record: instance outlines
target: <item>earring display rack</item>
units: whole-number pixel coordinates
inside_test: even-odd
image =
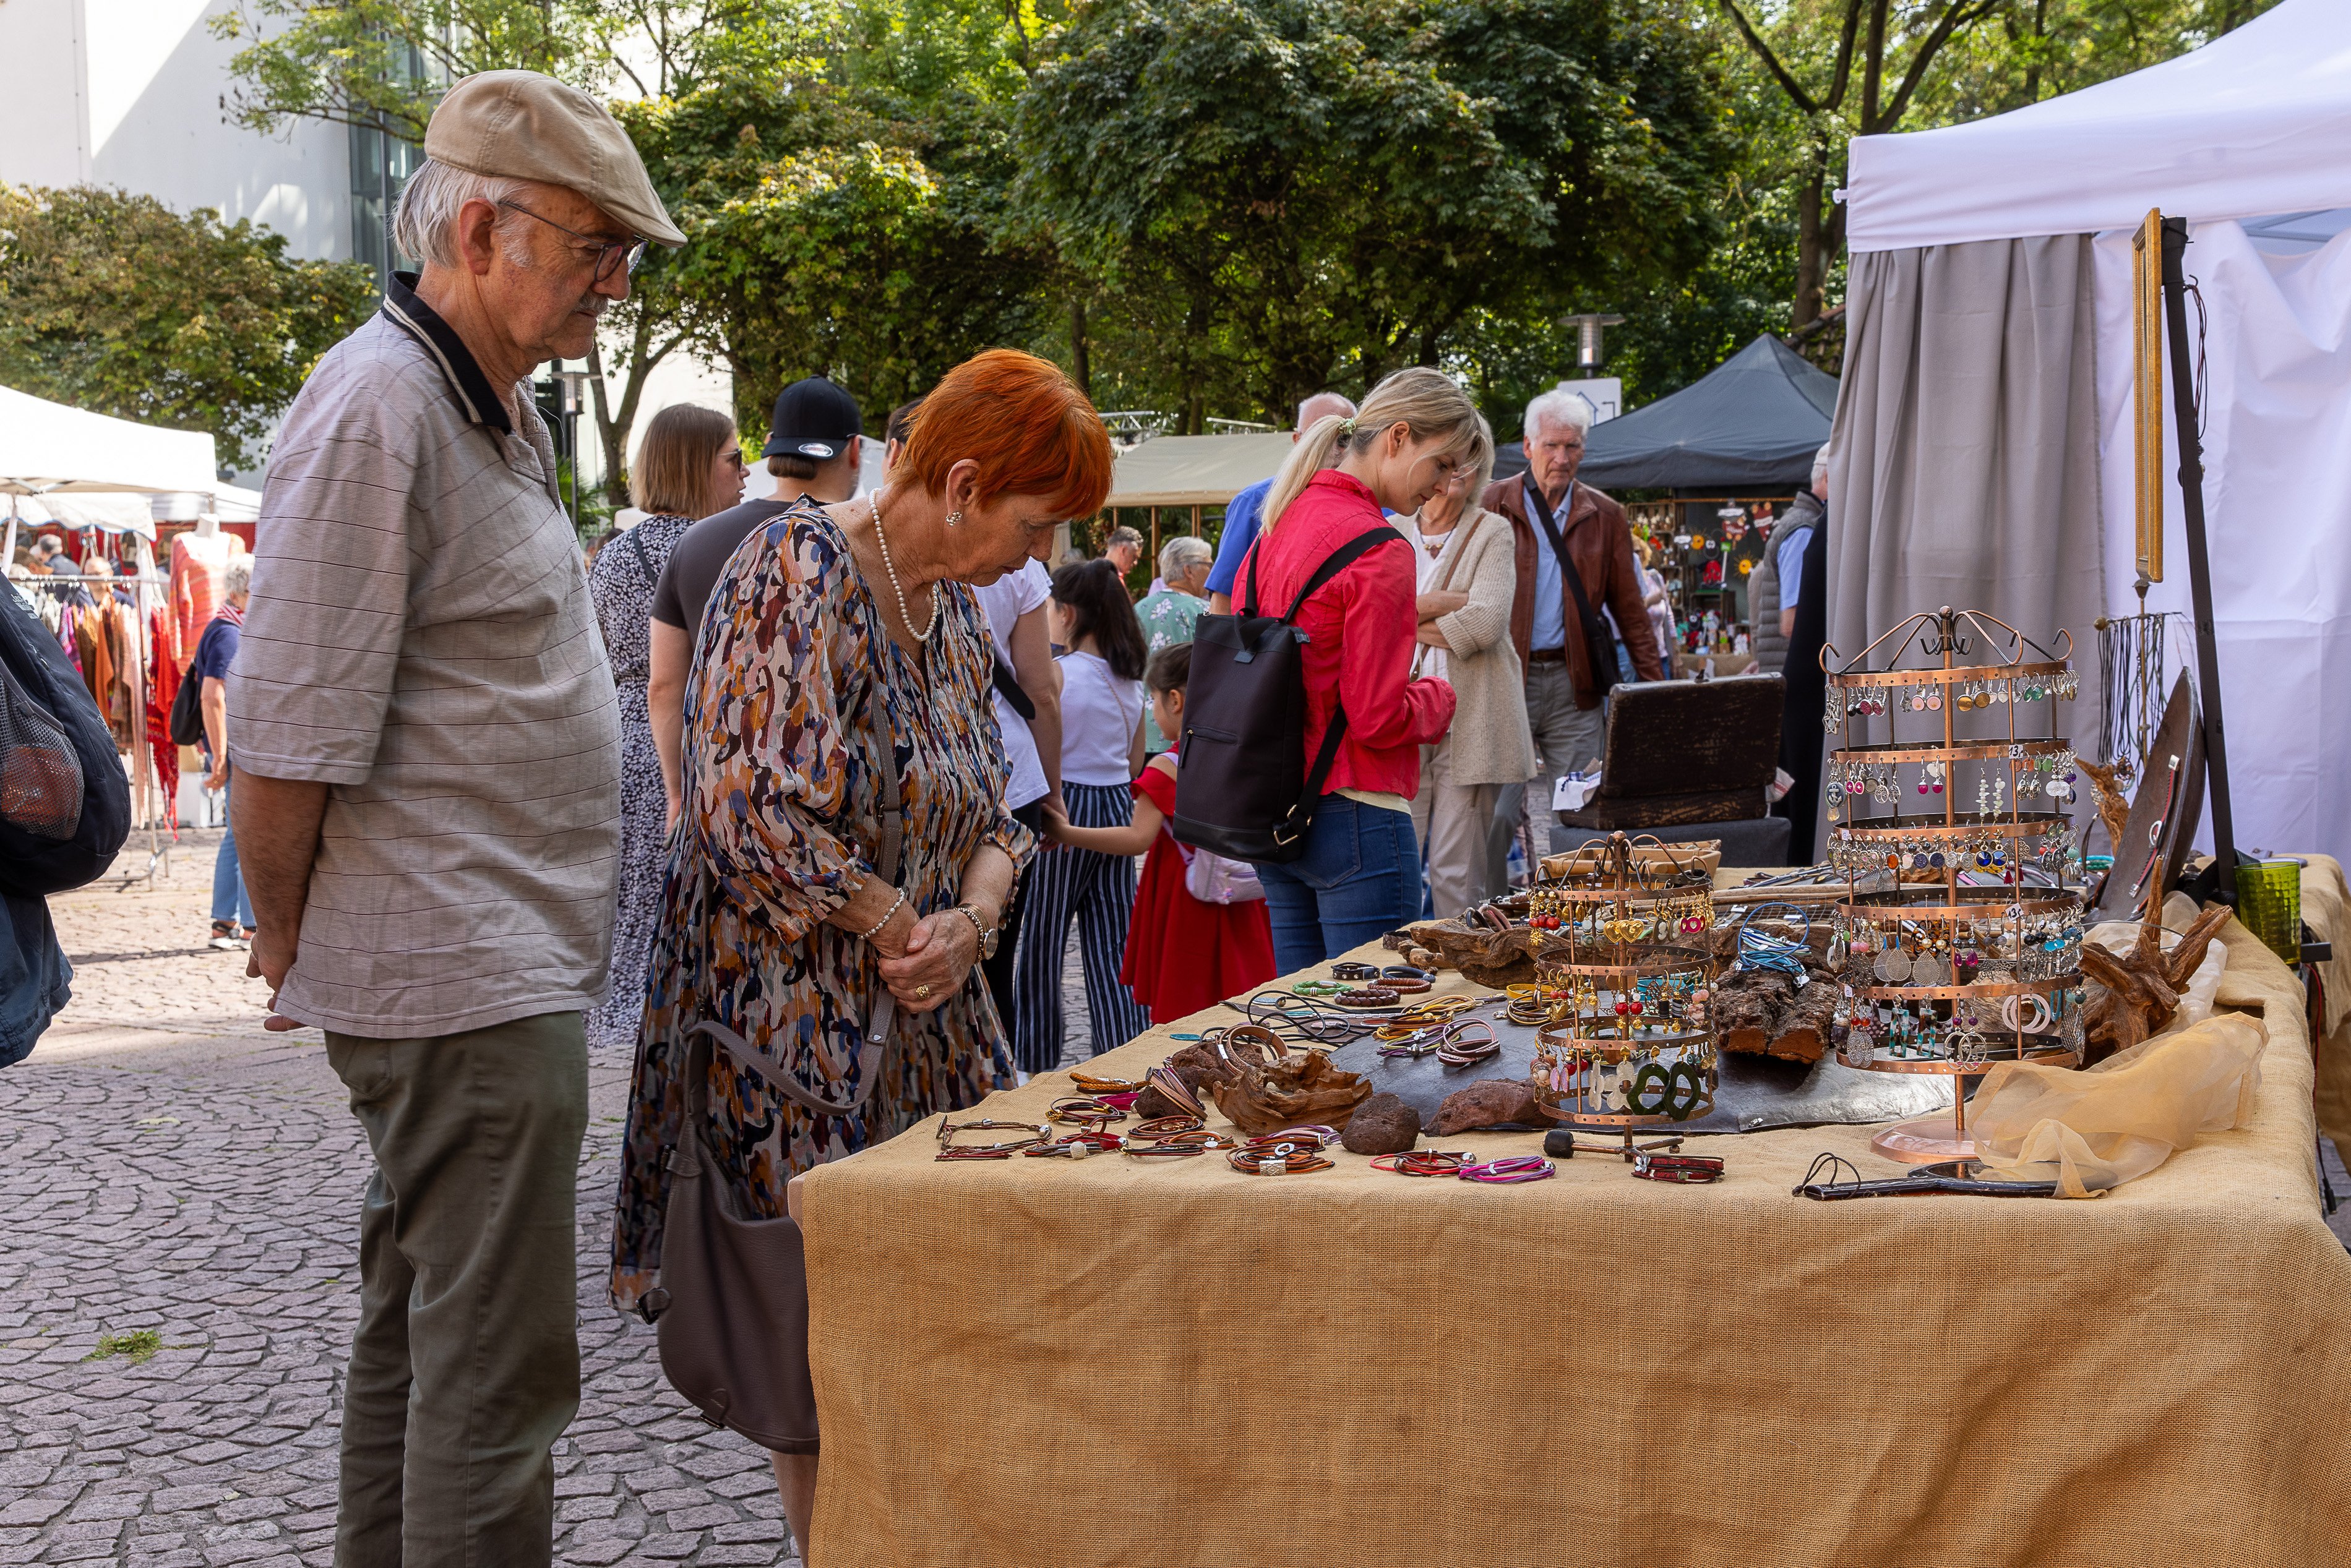
[[[1623,1154],[1679,1146],[1679,1134],[1636,1145],[1640,1132],[1666,1128],[1709,1113],[1718,1082],[1716,1033],[1708,1016],[1709,988],[1718,967],[1706,936],[1714,921],[1712,876],[1708,871],[1655,860],[1652,835],[1635,840],[1619,831],[1576,852],[1561,876],[1531,891],[1530,904],[1535,926],[1534,956],[1548,1015],[1538,1031],[1530,1080],[1538,1106],[1557,1124],[1621,1139],[1604,1152]]]
[[[1907,618],[1840,670],[1833,646],[1822,653],[1828,690],[1823,728],[1841,737],[1825,778],[1832,861],[1847,877],[1827,956],[1844,980],[1831,1034],[1845,1064],[1874,1071],[1937,1074],[1954,1079],[1952,1111],[1893,1125],[1872,1139],[1880,1155],[1911,1165],[1971,1157],[1963,1079],[2003,1060],[2075,1067],[2083,1053],[2077,838],[2065,810],[2074,792],[2075,752],[2058,727],[2057,704],[2077,695],[2068,632],[2053,652],[1987,614],[1948,608]],[[1963,664],[1982,649],[1991,661]]]

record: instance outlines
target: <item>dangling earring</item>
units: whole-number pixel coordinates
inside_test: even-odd
[[[946,525],[951,528],[959,527],[964,514],[960,508],[947,514],[945,520]]]

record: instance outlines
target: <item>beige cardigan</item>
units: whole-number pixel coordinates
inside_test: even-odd
[[[1447,676],[1458,695],[1458,706],[1451,728],[1441,745],[1450,781],[1461,785],[1522,783],[1535,774],[1536,761],[1528,718],[1522,668],[1510,633],[1516,582],[1513,533],[1508,517],[1473,506],[1463,516],[1439,554],[1437,585],[1468,593],[1469,603],[1435,622],[1447,643]],[[1395,524],[1420,548],[1413,519],[1398,517]]]

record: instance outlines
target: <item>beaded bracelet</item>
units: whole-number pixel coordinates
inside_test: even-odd
[[[1533,1155],[1507,1156],[1485,1164],[1465,1163],[1457,1173],[1460,1179],[1489,1185],[1514,1185],[1549,1178],[1556,1174],[1556,1166],[1551,1161]]]
[[[1311,998],[1323,998],[1335,996],[1349,988],[1346,983],[1339,980],[1310,979],[1295,981],[1290,988],[1293,994]]]
[[[1400,992],[1391,985],[1382,984],[1343,991],[1332,999],[1340,1008],[1359,1010],[1384,1010],[1395,1007],[1400,999]]]

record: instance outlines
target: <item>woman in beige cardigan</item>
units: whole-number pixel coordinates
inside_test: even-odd
[[[1437,916],[1452,917],[1503,890],[1503,872],[1489,853],[1489,831],[1501,786],[1526,779],[1537,767],[1526,709],[1522,669],[1510,633],[1516,578],[1513,537],[1509,519],[1476,504],[1491,475],[1490,440],[1480,473],[1461,472],[1397,527],[1419,547],[1418,643],[1415,674],[1446,677],[1456,689],[1458,708],[1444,741],[1423,748],[1422,781],[1413,811]]]

